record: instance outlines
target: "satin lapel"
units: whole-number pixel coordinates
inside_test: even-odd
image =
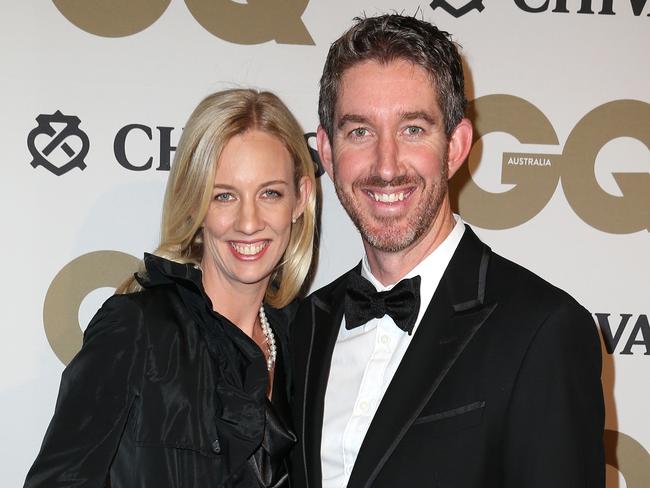
[[[440,283],[407,351],[380,404],[362,444],[348,484],[349,488],[370,487],[386,462],[408,429],[434,394],[437,388],[471,339],[495,308],[497,304],[484,304],[485,281],[490,251],[488,247],[481,243],[468,227]]]
[[[321,299],[316,295],[312,297],[312,334],[304,389],[305,395],[303,403],[303,446],[304,450],[303,454],[305,474],[309,488],[320,488],[322,482],[320,453],[324,406],[324,401],[333,350],[341,323],[343,315],[343,300],[347,283],[347,273],[334,288],[329,295]]]

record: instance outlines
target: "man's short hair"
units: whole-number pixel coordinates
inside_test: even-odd
[[[320,123],[325,130],[330,140],[333,141],[334,118],[335,107],[340,87],[340,81],[345,71],[358,63],[371,60],[385,64],[399,60],[406,60],[422,68],[430,75],[438,103],[443,114],[446,134],[448,137],[464,116],[466,103],[462,62],[456,45],[452,40],[450,34],[425,21],[413,17],[394,14],[354,19],[356,23],[331,45],[320,82],[319,109]]]

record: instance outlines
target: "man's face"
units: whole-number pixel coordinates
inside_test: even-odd
[[[383,252],[399,252],[415,244],[429,231],[444,202],[448,208],[447,191],[448,168],[447,159],[450,143],[445,133],[443,116],[436,98],[432,80],[423,69],[405,60],[398,60],[385,65],[374,61],[367,61],[354,65],[343,74],[336,106],[332,142],[319,128],[319,144],[324,164],[334,182],[339,199],[367,243]]]

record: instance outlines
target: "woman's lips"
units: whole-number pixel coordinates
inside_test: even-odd
[[[231,251],[239,260],[255,260],[260,258],[265,253],[269,246],[271,240],[259,240],[254,242],[236,241],[229,241]]]

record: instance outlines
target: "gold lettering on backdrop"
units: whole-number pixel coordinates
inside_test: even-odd
[[[476,184],[471,177],[468,164],[463,165],[452,181],[452,192],[455,192],[454,179],[459,178],[464,184],[458,194],[458,208],[464,219],[483,228],[496,229],[504,229],[514,227],[531,219],[548,203],[559,181],[559,166],[555,164],[539,169],[525,165],[516,165],[508,164],[506,159],[506,164],[502,164],[502,183],[517,185],[505,193],[492,193],[483,189]],[[481,146],[476,144],[483,137],[493,132],[504,132],[514,136],[521,144],[537,144],[558,145],[558,139],[554,129],[550,122],[540,110],[525,100],[511,95],[488,95],[477,99],[470,103],[468,113],[474,124],[475,130],[473,152]],[[484,160],[480,164],[488,164]]]
[[[197,21],[207,30],[214,35],[225,40],[240,44],[258,44],[273,40],[283,44],[292,44],[313,45],[314,41],[300,18],[310,0],[248,0],[245,4],[237,3],[231,0],[185,0],[186,5]]]
[[[515,184],[513,188],[502,193],[493,193],[480,188],[471,177],[469,165],[465,165],[452,181],[451,190],[452,198],[466,221],[481,227],[492,229],[506,229],[522,224],[533,218],[546,206],[560,181],[569,204],[576,214],[588,224],[602,231],[617,234],[631,233],[650,229],[650,173],[612,173],[623,196],[610,195],[600,186],[596,178],[595,167],[597,155],[604,145],[618,137],[628,137],[640,140],[650,151],[650,104],[634,100],[619,100],[604,104],[591,111],[579,121],[569,135],[561,154],[502,153],[501,164],[501,181],[505,184]],[[501,132],[512,135],[522,144],[559,145],[556,133],[549,120],[537,107],[520,98],[508,95],[488,95],[474,100],[470,105],[469,115],[473,120],[476,131],[471,157],[479,156],[482,148],[481,138],[493,132]],[[489,164],[483,159],[482,164]]]
[[[186,5],[197,22],[213,35],[230,42],[247,45],[275,41],[282,44],[314,45],[313,40],[301,18],[310,0],[249,0],[243,3],[232,0],[185,0]],[[158,20],[170,4],[170,0],[52,0],[56,7],[70,22],[86,32],[105,37],[121,37],[134,34],[148,27]]]
[[[116,287],[120,284],[130,275],[138,269],[140,260],[126,253],[109,250],[92,252],[78,257],[63,267],[55,277],[49,287],[44,301],[43,312],[44,327],[47,339],[55,354],[64,364],[68,364],[81,347],[82,341],[82,332],[78,318],[79,308],[83,300],[91,291],[103,287]]]
[[[153,24],[162,15],[172,0],[53,0],[54,5],[72,24],[89,33],[105,37],[121,37],[131,35],[141,31]]]
[[[631,437],[623,433],[611,430],[606,430],[604,436],[606,463],[615,468],[621,473],[625,480],[627,488],[646,488],[650,486],[650,455],[646,449],[637,441]]]
[[[639,140],[650,150],[650,104],[632,100],[617,100],[597,107],[580,120],[568,137],[563,151],[562,183],[566,197],[574,211],[586,222],[602,231],[618,234],[631,233],[650,228],[650,173],[613,173],[613,177],[621,190],[622,196],[614,196],[604,191],[596,181],[594,166],[598,153],[604,145],[615,138],[630,137]]]

